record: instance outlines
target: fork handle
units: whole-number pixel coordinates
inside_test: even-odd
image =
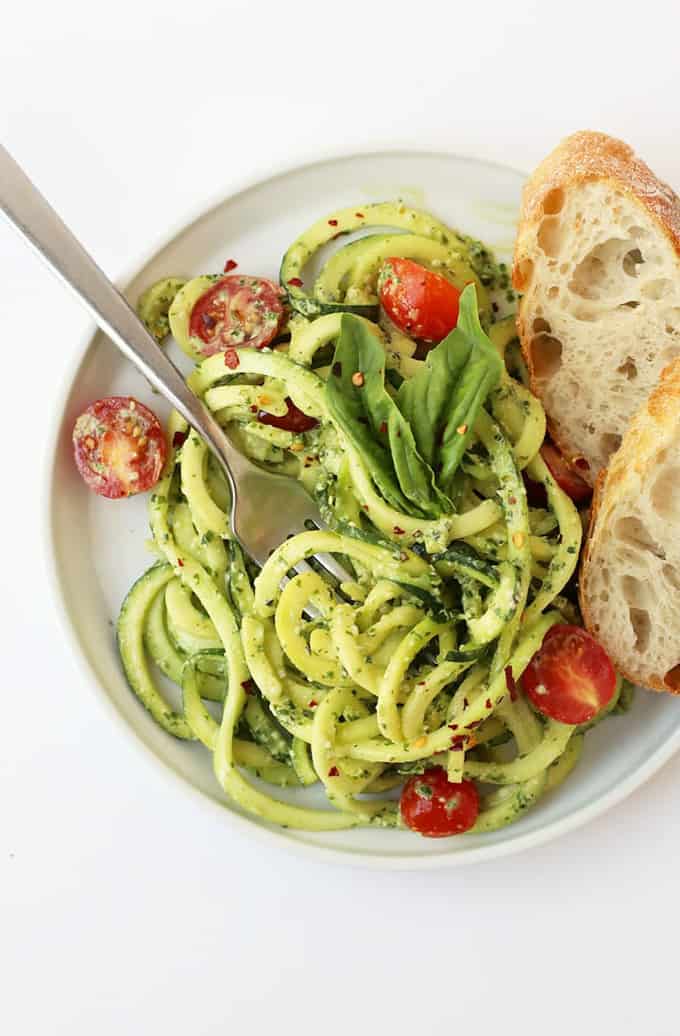
[[[180,372],[166,356],[127,302],[6,150],[0,144],[0,210],[32,248],[73,292],[108,337],[206,441],[224,468],[232,490],[232,500],[236,499],[236,481],[251,465],[234,447],[205,405],[191,392]]]

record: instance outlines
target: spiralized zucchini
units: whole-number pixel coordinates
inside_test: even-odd
[[[437,518],[402,512],[382,496],[366,456],[349,440],[329,409],[324,384],[345,308],[355,311],[385,355],[384,369],[410,379],[424,367],[409,339],[390,338],[374,321],[376,265],[392,252],[417,257],[452,278],[494,286],[472,242],[424,213],[387,205],[348,209],[319,222],[295,242],[284,259],[282,278],[297,311],[290,323],[290,340],[274,350],[236,349],[238,364],[227,367],[220,352],[198,364],[188,381],[236,442],[258,462],[301,479],[316,496],[332,530],[307,532],[285,542],[257,572],[230,535],[226,486],[202,442],[175,413],[169,421],[169,461],[150,502],[151,535],[161,560],[135,583],[123,604],[118,624],[120,652],[130,687],[169,735],[199,742],[211,753],[217,781],[243,810],[272,823],[316,832],[364,825],[401,826],[395,787],[435,763],[446,767],[450,780],[475,779],[486,789],[474,833],[488,832],[510,823],[567,776],[579,758],[584,731],[536,716],[513,686],[566,606],[560,596],[577,563],[582,524],[573,504],[554,481],[540,455],[546,419],[539,402],[506,372],[480,411],[456,478],[454,504]],[[377,234],[343,246],[319,273],[311,296],[301,290],[299,276],[313,253],[332,237],[329,224],[347,232],[381,220],[405,234]],[[352,574],[351,582],[336,588],[312,567],[297,573],[297,562],[321,552],[333,554]],[[258,414],[285,415],[288,399],[318,423],[302,433],[260,424]],[[523,471],[547,490],[547,508],[528,507]],[[510,321],[491,326],[490,337],[501,353],[514,337]],[[327,808],[306,801],[305,786],[322,786]],[[297,788],[295,805],[269,788]]]

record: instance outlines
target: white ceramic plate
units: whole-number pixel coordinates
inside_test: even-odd
[[[257,835],[344,862],[382,867],[424,868],[445,866],[489,858],[544,842],[598,815],[656,771],[680,744],[680,708],[673,698],[639,692],[632,714],[605,722],[587,737],[583,759],[563,787],[537,804],[517,824],[488,835],[429,840],[401,831],[365,830],[317,834],[270,828],[242,814],[222,796],[214,778],[209,755],[201,746],[175,740],[158,728],[127,687],[117,654],[112,628],[127,588],[153,560],[145,549],[148,525],[146,497],[114,504],[89,493],[77,475],[71,456],[70,437],[75,416],[94,399],[111,394],[133,394],[165,418],[168,409],[136,372],[99,333],[87,342],[60,412],[51,477],[50,521],[56,581],[76,642],[100,694],[107,696],[133,736],[187,786],[197,789],[204,804],[214,807],[215,824],[231,824],[246,836]],[[241,190],[186,226],[139,268],[125,290],[133,302],[152,281],[169,274],[189,276],[221,269],[226,258],[236,258],[242,271],[276,278],[280,259],[290,242],[319,215],[342,206],[400,197],[493,246],[501,258],[510,258],[523,175],[507,168],[444,154],[397,152],[339,158],[294,169]]]

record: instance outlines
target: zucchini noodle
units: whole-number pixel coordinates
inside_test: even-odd
[[[398,204],[384,203],[339,211],[315,224],[292,245],[283,260],[281,276],[291,309],[287,336],[272,349],[234,348],[228,367],[221,351],[199,362],[188,382],[241,449],[269,469],[297,477],[316,496],[329,528],[305,532],[282,543],[258,571],[230,535],[228,486],[204,444],[176,413],[169,418],[167,466],[149,502],[153,549],[161,558],[132,586],[118,620],[118,644],[129,685],[156,722],[175,738],[196,741],[212,755],[215,775],[226,795],[244,811],[273,824],[313,831],[403,824],[395,792],[409,776],[441,764],[451,781],[474,780],[482,787],[481,809],[472,833],[490,832],[510,823],[568,776],[580,756],[585,730],[539,717],[514,688],[550,628],[574,607],[562,596],[578,562],[582,525],[579,513],[552,476],[539,452],[545,436],[545,415],[539,401],[506,370],[478,407],[473,424],[457,429],[467,440],[460,465],[430,511],[402,510],[386,499],[376,465],[381,462],[350,435],[328,392],[335,348],[346,320],[354,319],[384,356],[385,392],[381,406],[392,406],[403,379],[422,378],[428,369],[411,338],[377,322],[377,278],[383,262],[395,256],[414,259],[461,287],[474,282],[482,321],[499,355],[512,354],[514,319],[493,319],[508,283],[486,249],[428,215]],[[317,251],[336,235],[370,227],[380,230],[340,247],[323,266],[310,291],[301,278]],[[170,278],[144,297],[146,322],[165,332],[164,313],[184,282]],[[313,567],[295,568],[320,553],[333,554],[351,573],[351,581],[337,588]],[[284,419],[290,401],[310,419],[303,431],[261,422],[262,413]],[[545,507],[528,505],[523,472],[546,493]],[[318,789],[325,791],[326,806],[318,806]]]

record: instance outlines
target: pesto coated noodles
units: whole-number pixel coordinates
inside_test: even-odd
[[[474,780],[483,795],[473,831],[485,832],[509,823],[567,776],[578,759],[584,737],[578,728],[537,716],[515,686],[552,624],[574,620],[573,606],[561,595],[576,566],[581,540],[581,518],[540,457],[546,422],[541,405],[506,369],[503,355],[514,337],[513,318],[497,319],[496,298],[506,299],[507,276],[485,249],[423,213],[388,203],[337,212],[303,234],[284,257],[281,276],[288,308],[285,329],[269,348],[237,347],[207,355],[196,332],[194,306],[220,279],[163,280],[142,298],[143,318],[162,337],[169,325],[182,348],[199,361],[189,383],[241,448],[258,463],[301,480],[318,501],[330,531],[310,531],[286,541],[258,571],[230,535],[227,485],[200,438],[174,413],[168,431],[171,447],[164,474],[150,501],[150,521],[157,562],[131,587],[117,625],[121,654],[130,685],[158,723],[174,737],[199,741],[213,757],[215,774],[226,794],[248,812],[273,823],[317,832],[360,825],[397,826],[402,823],[396,792],[409,777],[440,765],[452,783]],[[377,314],[378,281],[395,255],[439,272],[462,292],[457,327],[423,356],[422,344]],[[310,293],[301,278],[308,260],[334,235],[372,225],[396,227],[402,234],[378,232],[344,245],[327,261]],[[353,579],[337,588],[312,568],[298,574],[294,565],[320,551],[336,555]],[[546,492],[542,507],[528,506],[523,470]],[[328,805],[315,809],[302,789],[321,785]],[[180,688],[174,707],[166,696],[158,671]],[[295,797],[278,795],[277,788],[296,788]]]

